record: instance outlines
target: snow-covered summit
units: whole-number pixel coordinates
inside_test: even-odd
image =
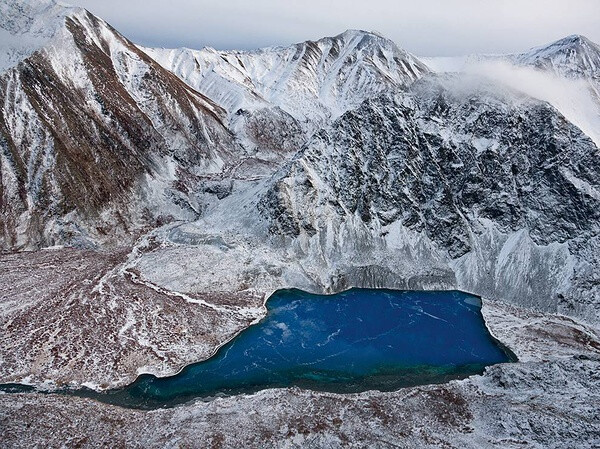
[[[409,54],[398,47],[394,42],[377,32],[357,29],[348,29],[334,36],[325,36],[315,41],[311,40],[306,41],[295,44],[294,46],[299,47],[313,43],[317,45],[337,45],[348,46],[352,45],[357,50],[364,50],[368,48],[371,50],[377,50],[377,47],[393,49],[396,53],[402,53],[406,58]],[[270,47],[270,49],[284,48],[286,47]]]
[[[478,64],[490,62],[506,62],[520,66],[531,67],[552,73],[561,77],[574,78],[585,78],[591,81],[600,81],[600,46],[583,35],[574,34],[542,46],[535,47],[523,53],[505,54],[472,54],[463,56],[445,57],[426,57],[420,58],[428,67],[437,72],[459,72]]]
[[[582,35],[571,35],[546,45],[534,48],[523,53],[499,55],[474,55],[446,58],[422,58],[429,68],[437,72],[473,72],[525,93],[530,96],[549,103],[557,109],[569,120],[600,145],[600,46]]]
[[[559,75],[574,78],[585,78],[600,81],[600,46],[582,35],[571,35],[544,46],[536,47],[524,53],[512,56],[513,61],[521,65],[529,65],[552,71]]]
[[[52,0],[0,0],[0,73],[16,65],[39,49],[45,46],[64,29],[65,18],[85,14],[85,9],[69,6],[63,3]]]

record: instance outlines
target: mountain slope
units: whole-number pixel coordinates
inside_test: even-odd
[[[373,33],[354,30],[349,30],[339,35],[301,43],[287,47],[272,47],[250,52],[232,51],[217,51],[209,48],[197,51],[185,49],[172,50],[158,49],[144,49],[151,56],[194,88],[211,98],[232,114],[241,109],[250,109],[264,107],[269,104],[279,107],[299,121],[306,130],[313,131],[350,109],[357,106],[365,99],[387,90],[404,88],[429,71],[426,66],[413,56],[400,49],[391,41]]]
[[[532,66],[543,70],[550,71],[562,76],[570,78],[584,78],[600,84],[600,46],[584,36],[578,35],[571,35],[547,45],[535,48],[523,53],[511,56],[511,59],[518,64],[523,65]]]
[[[96,240],[123,238],[127,242],[129,233],[170,217],[192,218],[197,215],[198,206],[190,193],[197,183],[197,177],[225,172],[243,154],[223,124],[226,115],[223,110],[164,69],[103,21],[82,9],[61,7],[53,2],[26,2],[26,8],[19,2],[2,2],[3,13],[0,28],[19,39],[37,34],[35,27],[19,28],[15,26],[15,16],[28,24],[35,24],[46,17],[48,9],[56,20],[49,22],[56,28],[42,46],[0,75],[0,210],[0,248],[18,248],[44,246],[60,243],[84,245]]]
[[[366,101],[314,135],[302,151],[272,178],[262,180],[251,189],[237,191],[208,209],[198,221],[156,232],[162,249],[141,255],[134,263],[143,278],[167,289],[200,295],[222,288],[246,290],[252,278],[252,289],[268,292],[291,285],[313,292],[336,292],[352,286],[410,289],[459,289],[497,300],[584,319],[593,323],[600,322],[599,296],[600,248],[600,153],[594,143],[550,105],[478,77],[426,75],[402,95],[386,95]],[[212,270],[223,273],[218,279],[204,274]]]

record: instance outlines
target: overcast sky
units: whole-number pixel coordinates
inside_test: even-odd
[[[491,53],[515,52],[546,43],[571,34],[583,34],[600,44],[600,0],[317,0],[66,0],[72,4],[82,6],[106,20],[135,42],[151,46],[200,48],[207,45],[220,49],[249,49],[272,45],[284,45],[339,33],[350,28],[378,31],[412,53],[423,56],[447,56],[486,52]]]

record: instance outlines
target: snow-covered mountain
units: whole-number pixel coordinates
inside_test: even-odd
[[[331,38],[248,52],[139,49],[100,19],[81,9],[64,7],[49,1],[20,3],[4,0],[1,27],[15,38],[36,36],[40,48],[30,48],[0,75],[2,154],[2,246],[9,249],[57,244],[130,244],[132,234],[173,220],[194,221],[202,232],[235,232],[233,238],[257,242],[274,260],[290,257],[305,267],[298,273],[267,282],[271,289],[288,276],[310,289],[334,290],[345,284],[386,284],[374,272],[397,283],[451,285],[504,298],[517,292],[526,301],[568,311],[595,321],[598,307],[587,302],[598,290],[592,275],[577,264],[596,264],[587,255],[596,251],[598,198],[597,147],[553,107],[482,76],[435,76],[421,62],[378,34],[352,30]],[[552,70],[561,76],[577,73],[593,81],[595,45],[578,36],[511,59]],[[484,263],[510,268],[512,289],[504,290],[478,266]],[[524,247],[529,261],[545,256],[550,265],[517,262]],[[545,288],[530,290],[521,276],[525,274]],[[165,238],[184,245],[187,240],[176,233]],[[41,34],[39,21],[50,24]]]
[[[513,55],[510,58],[516,63],[522,65],[531,66],[548,71],[551,71],[561,76],[572,78],[584,78],[600,84],[600,46],[590,40],[584,36],[580,35],[571,35],[547,45],[534,48],[524,53]]]
[[[165,220],[196,218],[204,206],[204,193],[221,195],[229,188],[214,178],[260,178],[270,175],[302,147],[311,133],[369,97],[391,89],[404,88],[427,71],[424,65],[386,39],[372,33],[350,30],[336,37],[307,42],[284,48],[272,48],[251,52],[232,52],[144,49],[145,53],[100,19],[82,9],[64,6],[49,0],[20,2],[9,0],[2,2],[1,32],[6,35],[0,86],[2,103],[3,183],[2,247],[19,248],[64,244],[90,245],[96,242],[127,240],[126,235]],[[212,177],[217,186],[207,186],[206,176]],[[172,69],[186,84],[172,75]],[[148,54],[160,62],[162,68]]]
[[[400,49],[391,41],[377,34],[358,30],[349,30],[339,35],[301,43],[287,47],[274,47],[253,51],[219,51],[209,48],[201,50],[177,49],[173,50],[144,48],[147,53],[190,85],[212,99],[232,114],[241,109],[251,109],[264,107],[269,104],[277,106],[301,122],[304,128],[313,131],[350,109],[359,105],[363,100],[392,89],[404,88],[429,71],[427,67],[412,55]]]
[[[473,54],[464,56],[448,57],[427,57],[421,58],[430,68],[437,72],[460,72],[471,66],[485,62],[496,61],[510,62],[514,64],[529,67],[533,67],[545,72],[549,72],[562,77],[574,79],[585,79],[596,82],[600,80],[600,46],[583,35],[571,35],[551,43],[533,48],[523,53],[507,54]]]
[[[397,47],[393,42],[374,33],[356,30],[349,30],[337,36],[299,43],[288,47],[274,47],[251,51],[218,51],[208,47],[201,50],[141,48],[149,55],[193,88],[207,96],[228,112],[229,127],[247,151],[267,164],[257,175],[267,175],[298,151],[315,131],[328,124],[348,110],[358,106],[362,101],[387,91],[403,89],[429,71],[418,59]]]
[[[223,173],[236,164],[243,153],[224,124],[226,112],[164,69],[106,23],[82,9],[62,6],[50,1],[6,1],[1,2],[0,29],[11,37],[8,42],[35,43],[30,46],[20,45],[3,60],[11,62],[0,75],[0,206],[0,248],[17,248],[47,246],[59,243],[84,245],[108,239],[127,241],[129,233],[172,217],[191,219],[197,215],[199,205],[191,192],[201,176]]]
[[[66,16],[77,13],[77,9],[60,5],[51,0],[7,0],[0,3],[0,15],[2,23],[0,30],[0,72],[14,66],[46,44],[62,30]]]
[[[142,372],[165,376],[207,356],[265,313],[264,301],[275,289],[295,287],[318,293],[337,292],[353,286],[411,289],[458,289],[481,295],[487,327],[519,356],[519,363],[497,365],[465,381],[396,392],[346,396],[282,389],[140,414],[62,395],[0,394],[15,446],[25,432],[34,446],[48,441],[94,441],[93,432],[116,436],[127,427],[130,441],[158,441],[151,421],[142,440],[129,421],[145,423],[154,416],[164,432],[159,445],[172,444],[184,424],[187,441],[210,441],[232,447],[245,443],[238,435],[288,444],[347,446],[351,434],[359,441],[402,441],[412,433],[415,447],[497,447],[532,441],[546,448],[596,441],[598,424],[588,398],[598,397],[600,340],[600,123],[595,114],[599,46],[577,36],[519,55],[475,58],[477,70],[440,69],[459,73],[431,73],[425,64],[377,34],[358,31],[290,46],[251,51],[141,49],[89,12],[47,0],[0,0],[0,253],[0,275],[0,382],[82,386],[98,389],[126,385]],[[84,406],[89,434],[73,440],[83,421],[70,418]],[[245,426],[216,435],[214,422],[238,423],[243,414]],[[302,412],[315,409],[324,419],[307,426]],[[23,252],[59,244],[70,248]],[[582,398],[571,417],[571,397]],[[316,439],[325,428],[334,439]],[[72,428],[56,425],[56,415]],[[270,422],[267,427],[256,426],[259,418]],[[420,419],[406,421],[417,409]]]
[[[600,146],[600,47],[583,36],[573,35],[544,46],[537,47],[523,53],[502,55],[473,55],[451,58],[424,58],[425,62],[436,72],[454,72],[473,73],[484,76],[498,83],[520,91],[537,99],[548,102],[557,109],[569,120],[585,132],[596,144]]]

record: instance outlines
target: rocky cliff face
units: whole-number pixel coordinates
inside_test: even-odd
[[[588,268],[595,262],[586,255],[596,252],[597,247],[600,192],[600,154],[592,141],[550,106],[509,90],[502,90],[483,79],[451,76],[427,77],[414,84],[409,95],[369,100],[314,136],[300,155],[280,173],[279,178],[263,195],[257,206],[269,221],[270,233],[318,244],[331,264],[351,257],[343,246],[343,230],[347,223],[356,220],[368,231],[363,239],[389,246],[393,235],[399,229],[410,231],[431,242],[439,253],[444,254],[458,286],[483,295],[540,306],[597,320],[600,316],[594,302],[600,292],[596,277]],[[404,256],[401,249],[387,268],[396,271]]]
[[[449,248],[451,257],[460,257],[471,249],[468,234],[447,236],[471,217],[494,221],[503,231],[513,231],[527,225],[537,243],[546,244],[552,241],[565,241],[582,231],[598,231],[594,186],[599,175],[596,169],[599,156],[593,143],[548,105],[508,91],[502,91],[481,79],[459,80],[455,77],[430,77],[414,84],[410,96],[369,100],[315,136],[268,195],[279,195],[273,207],[265,203],[264,211],[275,218],[277,229],[286,234],[310,233],[323,227],[319,221],[325,217],[357,214],[366,222],[377,221],[382,227],[399,220],[402,225],[419,231],[425,229],[429,237]],[[324,207],[328,210],[307,215],[305,208],[292,209],[285,206],[305,201],[307,196],[318,200],[310,203],[312,209]],[[577,214],[589,217],[588,221],[579,224]],[[272,214],[273,209],[283,209],[281,214]]]

